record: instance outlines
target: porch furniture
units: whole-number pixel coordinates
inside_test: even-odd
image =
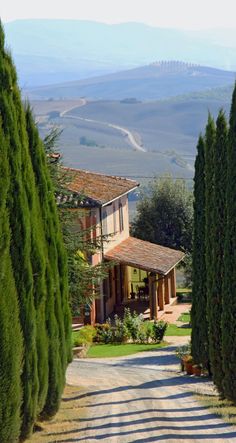
[[[144,299],[142,300],[147,300],[148,298],[148,294],[149,296],[148,291],[149,293],[148,289],[148,286],[145,285],[144,287],[143,285],[141,286],[137,285],[136,287],[138,299],[140,300]]]
[[[131,290],[130,295],[132,300],[133,299],[134,300],[136,296],[136,294],[133,289],[133,283],[131,283]]]

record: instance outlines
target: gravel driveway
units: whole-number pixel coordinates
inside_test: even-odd
[[[205,392],[213,393],[214,389],[212,384],[204,378],[187,377],[179,373],[179,362],[174,355],[175,343],[166,348],[151,352],[146,352],[124,357],[108,359],[75,359],[68,369],[67,376],[68,383],[84,387],[84,393],[80,394],[81,405],[85,407],[87,412],[87,418],[78,420],[78,430],[74,434],[74,438],[66,439],[66,432],[64,442],[95,442],[99,441],[124,443],[133,442],[140,443],[161,441],[172,443],[183,442],[187,443],[200,442],[236,442],[236,428],[227,425],[198,403],[193,396],[192,392]],[[178,344],[181,339],[187,340],[183,337],[178,339]]]

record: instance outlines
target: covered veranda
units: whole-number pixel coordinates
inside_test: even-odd
[[[105,253],[105,259],[115,262],[114,269],[111,271],[115,276],[110,295],[110,301],[109,310],[113,309],[116,312],[122,312],[122,308],[129,306],[139,312],[142,310],[148,312],[150,319],[157,319],[160,315],[176,296],[176,267],[184,256],[183,252],[158,245],[131,237],[128,238],[112,249]],[[141,285],[135,285],[130,277],[133,269],[145,271],[145,277]]]

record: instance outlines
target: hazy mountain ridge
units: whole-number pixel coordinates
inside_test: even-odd
[[[208,40],[207,35],[180,30],[156,28],[137,23],[125,23],[117,25],[110,25],[94,22],[74,20],[19,20],[5,24],[5,28],[8,44],[11,48],[18,68],[21,84],[33,85],[60,82],[64,76],[65,80],[79,79],[99,73],[110,72],[147,64],[155,60],[176,59],[206,65],[230,69],[236,69],[236,43],[230,42],[230,38],[224,39],[224,43],[219,44],[219,37]],[[31,57],[39,57],[52,58],[48,64],[48,77],[44,74],[47,64],[43,63],[43,69],[44,75],[40,78],[40,66],[35,67],[31,62]],[[28,68],[25,70],[25,62],[22,62],[22,57],[28,58]],[[61,69],[55,66],[61,61]],[[84,67],[79,63],[84,60]],[[212,33],[217,36],[217,31]]]
[[[72,99],[82,97],[95,100],[100,99],[117,100],[121,100],[128,97],[132,97],[141,100],[151,100],[164,99],[180,95],[222,87],[233,85],[236,76],[234,72],[176,61],[166,61],[164,62],[156,62],[149,65],[120,72],[78,81],[47,86],[36,88],[29,90],[29,97],[36,99],[46,99],[50,98],[57,99],[61,98],[66,99]]]

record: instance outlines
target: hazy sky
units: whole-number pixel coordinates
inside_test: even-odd
[[[109,23],[115,23],[131,21],[143,22],[154,26],[190,29],[195,29],[219,27],[235,28],[236,24],[235,17],[235,0],[224,0],[223,2],[218,0],[34,0],[1,0],[0,12],[0,16],[3,22],[26,18],[57,18],[94,20]]]

